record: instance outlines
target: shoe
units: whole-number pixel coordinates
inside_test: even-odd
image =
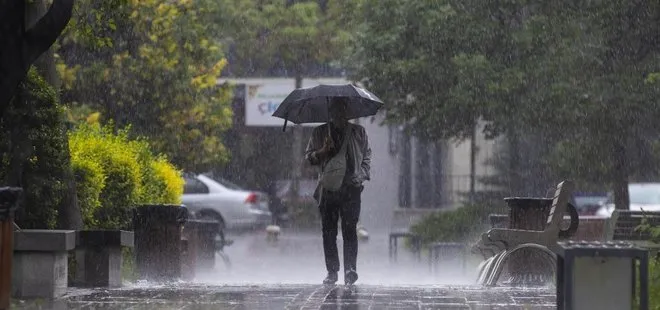
[[[358,275],[356,271],[354,270],[350,270],[345,273],[345,284],[348,285],[353,285],[358,279]]]
[[[329,272],[327,276],[323,281],[323,284],[335,284],[338,280],[338,276],[337,272]]]

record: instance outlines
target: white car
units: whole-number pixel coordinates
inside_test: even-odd
[[[628,185],[629,195],[629,208],[633,211],[647,211],[656,212],[660,211],[660,183],[631,183]],[[614,203],[612,193],[608,194],[608,198],[597,212],[596,215],[606,217],[610,217],[614,209]]]
[[[230,230],[238,230],[258,228],[267,225],[271,222],[271,215],[268,204],[268,197],[262,192],[245,190],[230,182],[212,175],[201,174],[199,175],[184,175],[185,182],[182,203],[186,206],[194,218],[212,218],[218,220],[223,228]]]

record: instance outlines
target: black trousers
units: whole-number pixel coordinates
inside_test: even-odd
[[[356,270],[356,264],[358,248],[357,229],[357,224],[359,220],[361,204],[361,194],[363,187],[359,187],[344,185],[337,192],[324,191],[321,196],[320,209],[322,228],[323,244],[326,266],[328,272],[338,272],[340,268],[340,264],[337,245],[338,225],[338,221],[341,220],[341,224],[343,241],[344,265],[344,271]]]

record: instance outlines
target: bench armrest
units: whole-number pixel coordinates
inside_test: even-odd
[[[529,243],[533,243],[546,246],[553,242],[551,234],[545,231],[515,230],[517,229],[491,229],[486,234],[488,239],[492,242],[502,242],[507,245],[507,249],[513,248],[521,244]],[[558,236],[555,236],[555,243]]]

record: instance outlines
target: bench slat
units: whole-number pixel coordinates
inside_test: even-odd
[[[648,232],[639,230],[638,228],[644,221],[653,226],[660,226],[660,212],[628,211],[630,210],[616,210],[616,215],[614,216],[615,222],[612,232],[611,239],[616,240],[643,241],[649,241],[652,239],[652,235]]]

